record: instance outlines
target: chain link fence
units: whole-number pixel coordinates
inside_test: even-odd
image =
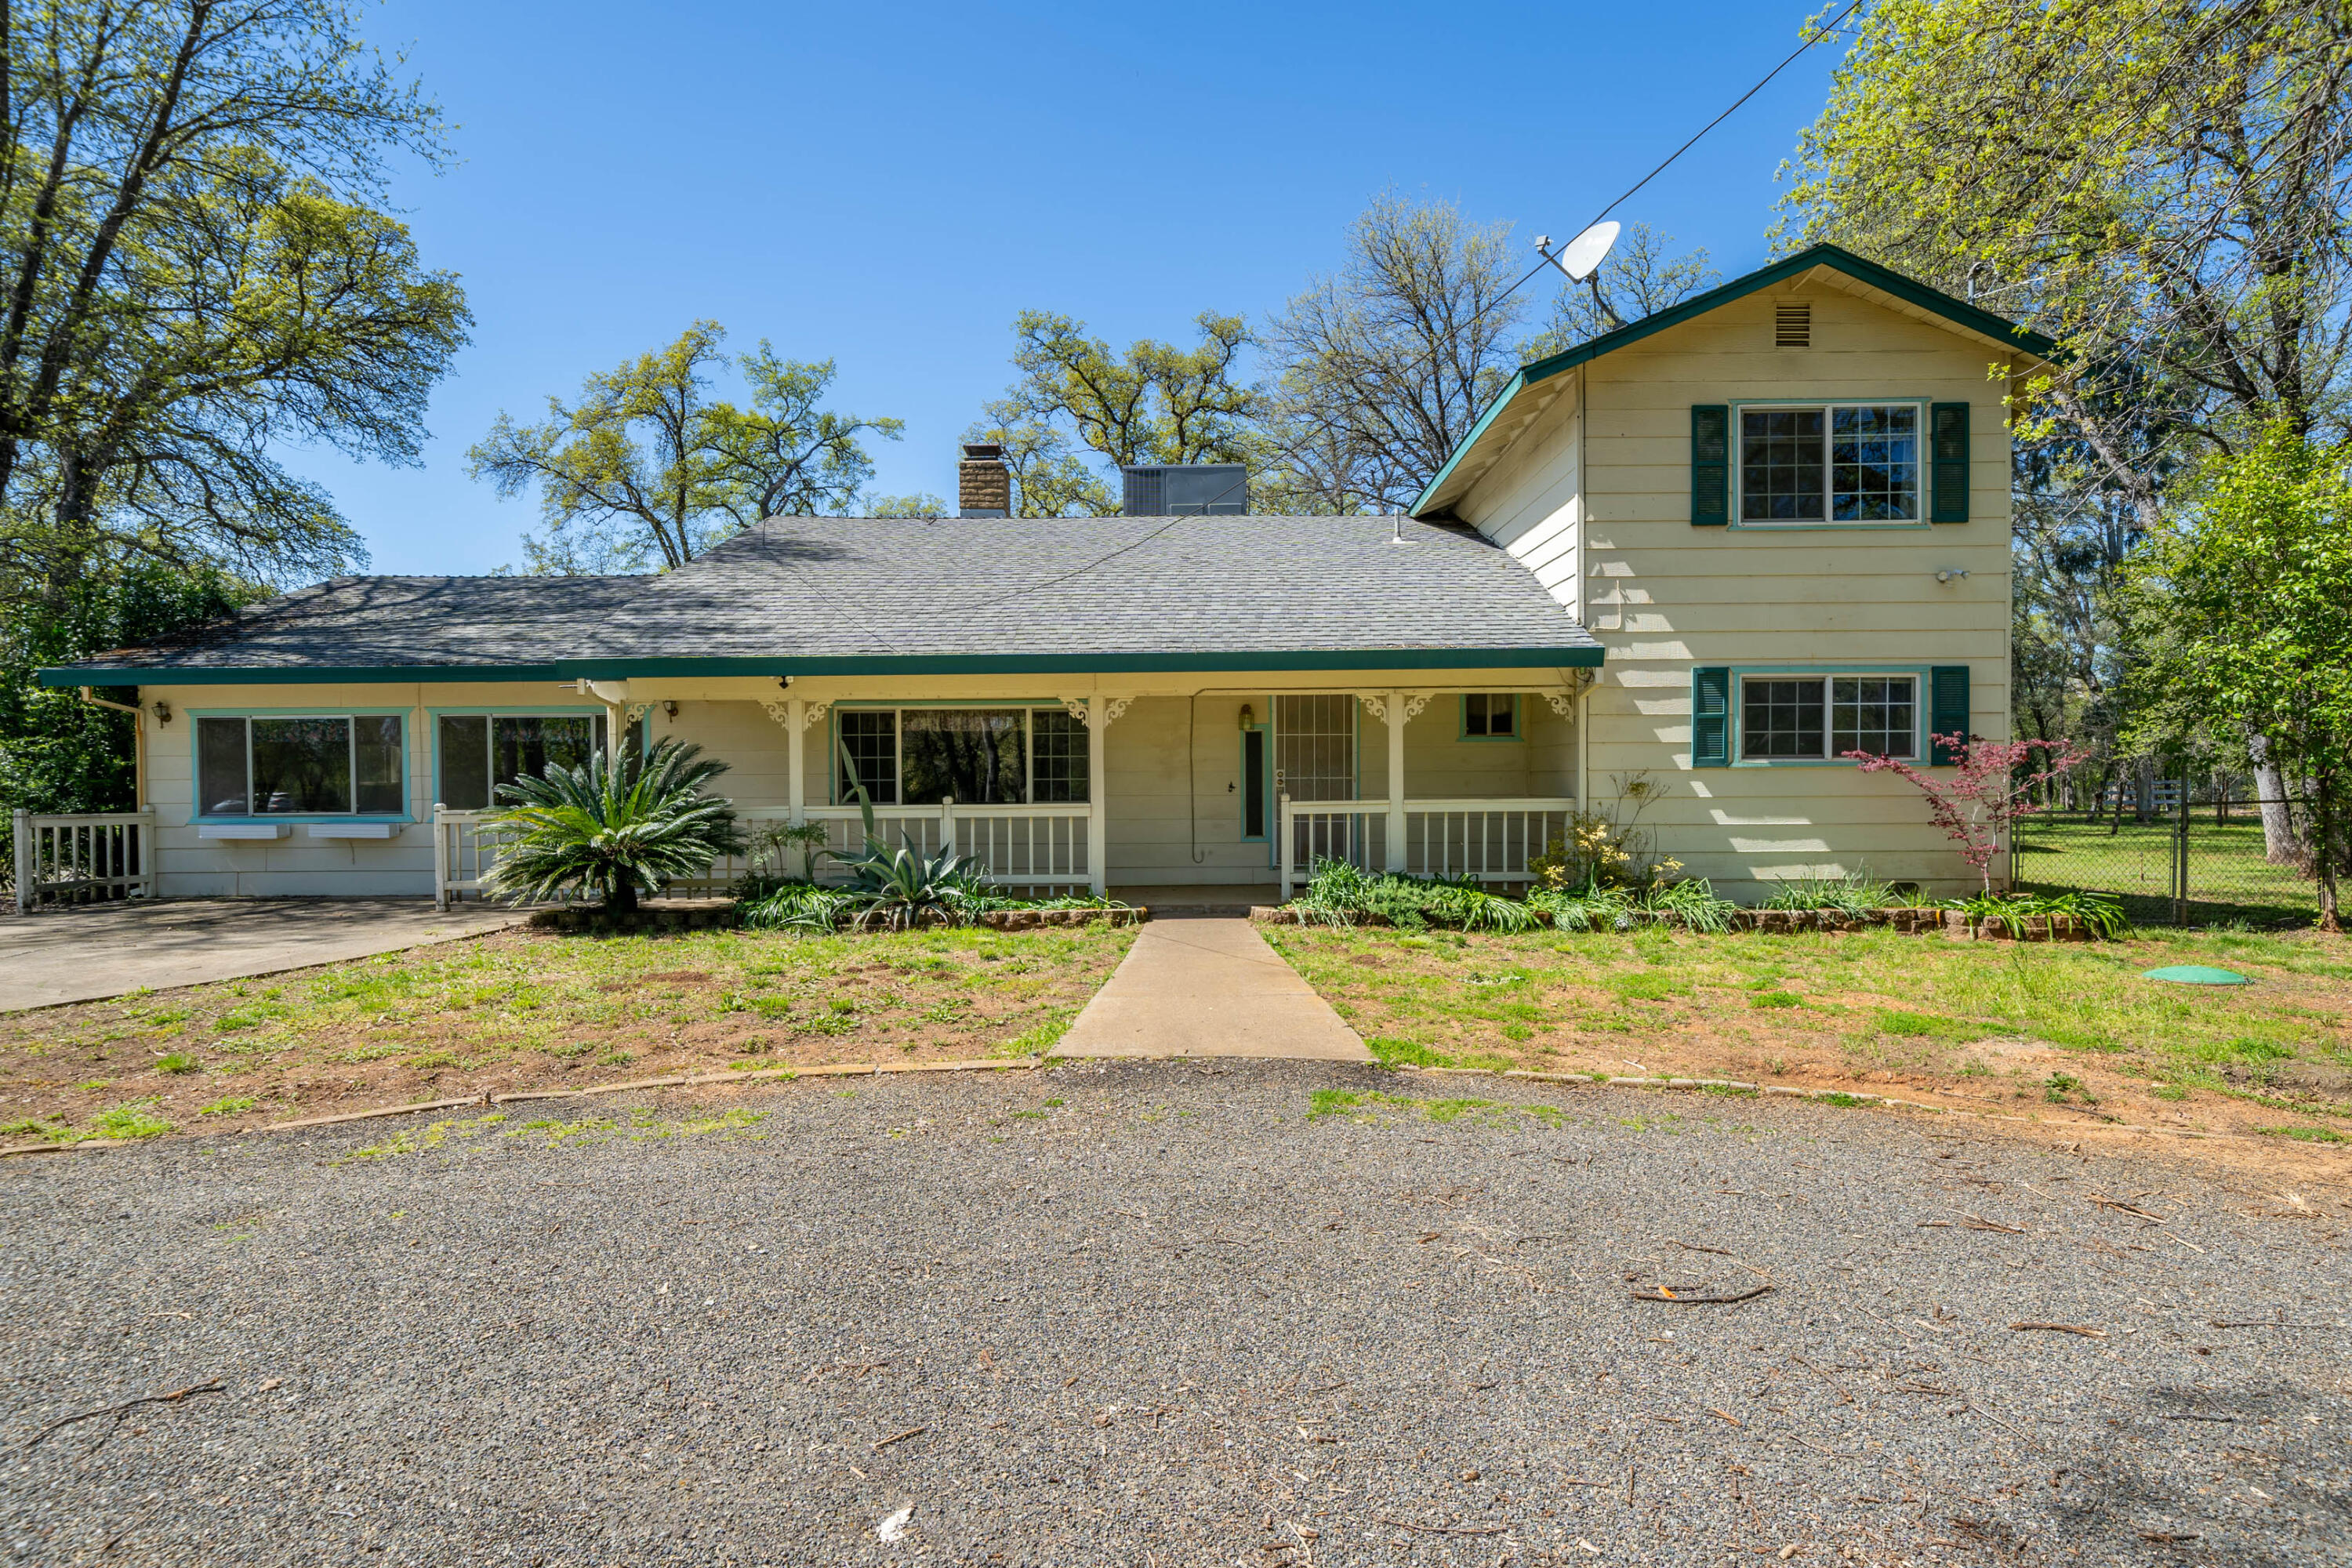
[[[2158,780],[2147,785],[2126,781],[2082,806],[2047,811],[2018,825],[2012,849],[2012,881],[2021,891],[2092,891],[2116,897],[2134,923],[2147,925],[2294,924],[2316,920],[2316,891],[2300,867],[2268,860],[2259,808],[2242,781]]]

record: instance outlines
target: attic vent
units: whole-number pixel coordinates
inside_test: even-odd
[[[1780,303],[1775,307],[1775,347],[1780,348],[1810,349],[1811,320],[1810,302]]]

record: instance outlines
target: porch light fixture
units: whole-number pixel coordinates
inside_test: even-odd
[[[1239,710],[1239,727],[1244,731],[1254,727],[1255,716],[1253,705],[1244,702]]]
[[[677,718],[679,711],[679,703],[675,700],[665,700],[662,704],[663,710],[667,718],[674,721]]]
[[[172,720],[172,709],[166,701],[159,700],[153,703],[152,710],[160,726],[168,726]]]

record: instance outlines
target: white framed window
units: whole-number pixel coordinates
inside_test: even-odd
[[[1878,674],[1763,674],[1740,676],[1738,685],[1739,760],[1746,762],[1832,761],[1856,751],[1908,759],[1918,755],[1919,677],[1912,672]]]
[[[855,786],[861,784],[877,805],[936,805],[950,798],[962,805],[1082,804],[1088,800],[1088,745],[1085,724],[1060,707],[924,707],[835,710],[839,746],[834,761],[835,803],[855,801]]]
[[[194,721],[197,814],[200,817],[399,816],[405,811],[404,727],[401,714],[199,715]]]
[[[498,789],[521,776],[539,777],[551,765],[576,767],[604,748],[606,719],[603,713],[574,710],[541,712],[441,712],[436,714],[437,767],[436,802],[451,810],[485,810],[502,805]],[[641,725],[632,724],[627,732],[631,744],[641,739]]]
[[[1738,498],[1734,517],[1743,527],[1917,522],[1925,521],[1922,489],[1924,405],[1915,401],[1739,405],[1736,422]]]

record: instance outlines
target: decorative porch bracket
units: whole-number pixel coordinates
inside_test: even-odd
[[[805,821],[805,731],[825,720],[831,706],[830,701],[793,699],[760,700],[768,717],[787,731],[787,795],[788,822],[797,826]]]

